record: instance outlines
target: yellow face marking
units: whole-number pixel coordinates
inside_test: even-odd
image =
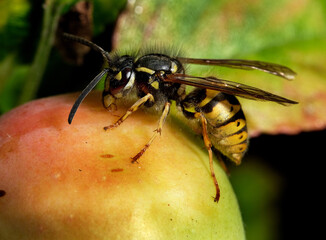
[[[151,83],[151,86],[157,90],[159,89],[159,83],[156,81],[155,81]]]
[[[110,78],[107,76],[105,80],[105,85],[104,83],[105,86],[104,87],[105,91],[109,91],[110,87]]]
[[[224,145],[235,145],[240,143],[247,139],[248,135],[246,131],[243,131],[238,134],[235,134],[230,136],[224,137],[220,142],[219,140],[219,144]]]
[[[236,121],[232,122],[229,123],[225,125],[218,128],[218,131],[222,133],[223,135],[227,136],[233,134],[237,132],[244,127],[245,127],[246,123],[247,122],[243,119],[237,119]]]
[[[145,67],[139,67],[135,69],[137,70],[135,71],[141,72],[145,72],[151,75],[155,73],[155,71]]]
[[[121,70],[117,75],[116,73],[115,79],[120,81],[122,79],[122,75]]]

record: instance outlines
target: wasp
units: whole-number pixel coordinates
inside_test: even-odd
[[[149,108],[155,107],[161,114],[157,128],[148,143],[132,158],[132,162],[136,162],[145,152],[157,136],[161,134],[162,128],[170,110],[171,102],[175,101],[177,106],[187,119],[197,119],[201,126],[204,143],[208,152],[210,171],[216,191],[214,201],[218,202],[220,195],[220,191],[213,167],[213,151],[223,155],[239,166],[248,147],[249,140],[246,119],[240,104],[236,96],[249,99],[270,101],[285,105],[296,104],[296,102],[254,87],[222,79],[212,76],[205,77],[188,75],[185,71],[185,64],[194,64],[218,66],[248,70],[256,69],[290,80],[295,78],[296,73],[287,67],[277,64],[259,61],[230,59],[201,59],[178,57],[173,57],[160,53],[149,53],[138,56],[110,54],[94,43],[78,36],[64,33],[64,37],[88,46],[102,55],[107,66],[91,81],[78,97],[71,110],[68,119],[70,125],[78,108],[82,101],[97,84],[104,75],[106,75],[105,86],[102,95],[102,102],[104,107],[111,111],[116,109],[116,100],[135,94],[138,100],[114,124],[104,127],[105,131],[119,126],[134,112],[143,106]],[[195,87],[190,93],[186,93],[186,85]]]

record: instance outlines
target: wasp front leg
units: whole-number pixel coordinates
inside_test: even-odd
[[[214,200],[216,202],[218,202],[220,197],[220,189],[215,175],[213,163],[213,159],[212,144],[208,136],[207,127],[207,121],[203,114],[198,112],[195,115],[196,118],[200,118],[202,126],[202,133],[205,146],[208,151],[209,155],[209,162],[211,175],[213,179],[216,190],[216,194]]]
[[[107,126],[104,127],[104,130],[108,130],[117,127],[124,121],[134,112],[138,110],[144,103],[148,101],[153,102],[154,102],[154,98],[152,94],[148,93],[148,94],[136,101],[127,111],[123,116],[119,118],[117,122],[111,125]]]
[[[163,112],[160,118],[157,129],[155,130],[153,135],[149,141],[143,148],[140,152],[133,157],[132,158],[132,163],[137,162],[138,159],[142,156],[152,143],[157,136],[157,135],[161,134],[162,129],[165,122],[167,116],[168,116],[170,109],[170,107],[171,103],[167,102],[166,101]]]

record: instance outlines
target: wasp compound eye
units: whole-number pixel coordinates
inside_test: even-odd
[[[119,95],[127,92],[134,86],[135,80],[135,75],[132,69],[127,67],[128,68],[125,68],[116,74],[111,80],[110,87],[111,85],[110,90],[111,94],[118,98],[120,97],[115,95]]]

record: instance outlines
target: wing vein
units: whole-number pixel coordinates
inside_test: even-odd
[[[221,79],[214,77],[200,77],[187,75],[185,74],[176,73],[174,74],[168,74],[164,80],[168,82],[173,82],[177,83],[184,84],[196,87],[209,89],[223,92],[224,93],[241,97],[253,100],[272,101],[283,105],[292,104],[296,104],[297,102],[291,100],[268,92],[254,87],[243,84]]]

